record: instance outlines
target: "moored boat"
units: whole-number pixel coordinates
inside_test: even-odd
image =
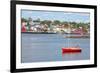
[[[90,38],[90,36],[88,35],[77,35],[79,36],[75,35],[77,36],[67,36],[64,38]]]
[[[62,48],[62,53],[80,53],[82,51],[81,48],[77,47],[64,47],[66,48]]]

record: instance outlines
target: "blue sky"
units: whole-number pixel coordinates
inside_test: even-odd
[[[64,12],[56,11],[58,12],[50,11],[36,11],[32,10],[34,11],[30,10],[22,10],[21,14],[22,12],[21,16],[24,18],[28,19],[30,17],[34,20],[40,18],[40,20],[56,20],[65,21],[69,21],[74,22],[72,21],[79,22],[84,22],[85,23],[90,21],[90,14],[88,13],[84,13],[80,12],[82,13],[72,12]]]

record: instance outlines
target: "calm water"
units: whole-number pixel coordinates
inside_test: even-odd
[[[83,60],[90,59],[90,40],[89,38],[81,39],[83,38],[78,39],[74,38],[67,39],[69,38],[65,38],[63,37],[67,35],[68,34],[63,35],[57,34],[22,34],[22,48],[21,53],[22,51],[21,55],[22,53],[21,58],[22,60],[21,61],[22,63],[29,62],[38,62],[53,61],[67,61],[72,60],[70,61],[75,60]],[[82,48],[82,52],[81,53],[67,54],[62,54],[61,49],[63,47],[72,46],[76,46],[76,45],[80,46]]]

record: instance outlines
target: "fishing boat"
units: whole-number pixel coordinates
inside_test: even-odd
[[[62,53],[80,53],[82,51],[80,47],[64,47],[66,48],[62,48]]]

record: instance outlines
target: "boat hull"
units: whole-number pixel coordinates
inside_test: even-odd
[[[81,51],[81,49],[79,48],[73,48],[75,49],[71,48],[62,48],[62,53],[80,53]]]

